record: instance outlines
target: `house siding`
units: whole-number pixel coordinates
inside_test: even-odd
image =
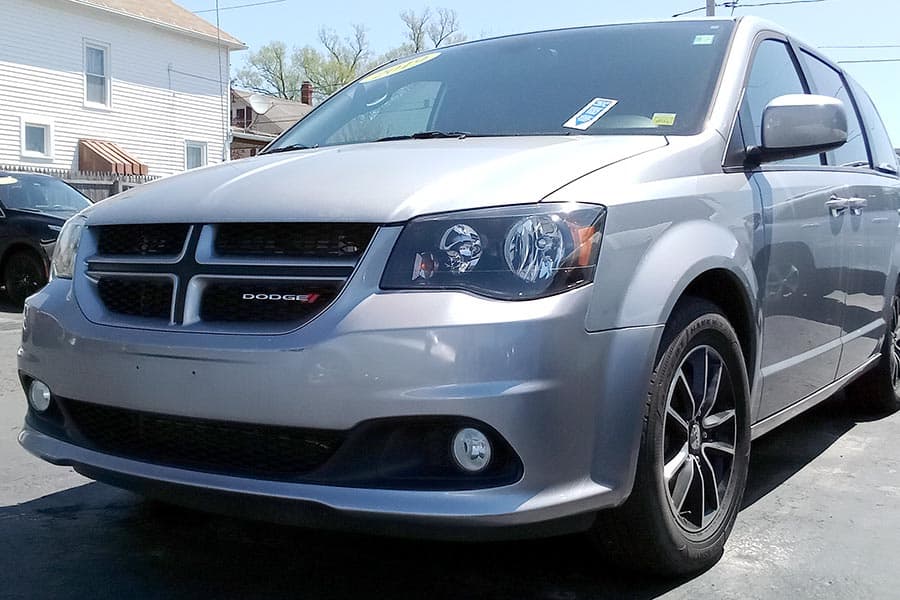
[[[223,130],[227,132],[230,100],[228,81],[229,57],[227,48],[217,49],[217,44],[173,32],[145,22],[60,0],[0,0],[0,14],[15,27],[5,27],[0,52],[0,141],[0,164],[31,165],[60,168],[77,168],[77,140],[88,138],[112,141],[148,166],[150,175],[165,176],[185,169],[185,143],[189,141],[207,143],[209,164],[220,162],[226,154]],[[84,41],[108,45],[111,98],[109,109],[84,106]],[[30,118],[51,124],[52,159],[22,157],[22,118]],[[221,86],[217,52],[221,52]],[[226,121],[223,125],[223,103]]]

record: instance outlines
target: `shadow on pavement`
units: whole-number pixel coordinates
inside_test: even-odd
[[[858,424],[882,418],[887,415],[875,415],[860,406],[844,392],[840,392],[814,408],[763,437],[753,442],[748,482],[742,508],[747,508],[772,491],[825,451]]]
[[[411,541],[320,532],[223,517],[158,504],[94,482],[16,506],[0,508],[0,570],[4,597],[103,598],[282,598],[540,598],[558,600],[584,598],[654,598],[684,582],[653,580],[604,571],[592,557],[588,542],[579,536],[534,541],[482,544],[460,544]],[[842,394],[755,443],[745,505],[750,505],[779,486],[865,418]]]
[[[579,536],[532,541],[488,544],[422,542],[312,531],[211,515],[144,500],[125,492],[95,482],[16,506],[0,508],[0,537],[5,543],[0,558],[4,598],[287,598],[540,598],[563,600],[589,597],[654,598],[677,583],[623,578],[603,571],[591,561],[589,544]]]

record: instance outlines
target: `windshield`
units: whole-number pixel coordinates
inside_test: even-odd
[[[356,81],[329,99],[274,142],[266,151],[367,142],[400,137],[439,137],[444,135],[501,136],[587,134],[630,134],[683,135],[699,133],[706,115],[733,27],[731,21],[688,21],[592,27],[518,35],[440,49],[396,61]]]
[[[63,217],[70,216],[90,205],[89,201],[81,194],[60,180],[49,177],[16,173],[4,175],[0,174],[0,200],[4,208],[46,213]]]

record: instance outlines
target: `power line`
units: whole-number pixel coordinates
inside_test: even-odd
[[[674,14],[673,13],[672,18],[674,18],[706,10],[706,6],[703,6],[698,8],[683,12]]]
[[[819,3],[827,0],[778,0],[763,2],[752,4],[740,4],[741,0],[731,0],[716,4],[715,7],[732,8],[732,15],[735,8],[744,8],[759,7],[779,5],[803,4],[810,3]],[[674,14],[673,13],[672,18],[678,17],[706,10],[707,6],[705,6]]]
[[[772,1],[753,4],[745,4],[738,6],[741,8],[757,7],[777,5],[803,4],[808,3],[817,3],[827,1],[825,0],[781,0],[779,1]],[[726,2],[721,6],[728,7],[737,7],[739,0],[732,2]]]
[[[207,81],[214,83],[220,83],[220,79],[187,72],[183,71],[170,67],[169,72],[178,74],[199,79]]]
[[[265,0],[265,1],[222,7],[218,9],[208,9],[193,11],[195,14],[215,12],[220,11],[233,10],[243,8],[250,7],[273,4],[285,2],[287,0]]]

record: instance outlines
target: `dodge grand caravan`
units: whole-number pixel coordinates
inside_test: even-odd
[[[840,67],[773,24],[746,18],[623,24],[516,35],[434,50],[382,66],[333,95],[256,157],[205,168],[133,189],[69,219],[57,242],[50,283],[27,300],[18,366],[29,407],[19,442],[37,456],[102,481],[188,504],[330,527],[453,538],[588,531],[604,557],[664,573],[693,572],[716,561],[734,524],[746,481],[751,441],[852,382],[858,387],[849,400],[895,410],[900,402],[898,264],[900,190],[895,153],[870,98]]]

